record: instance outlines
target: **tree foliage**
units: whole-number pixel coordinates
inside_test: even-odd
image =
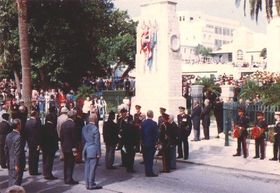
[[[263,0],[244,0],[243,1],[244,16],[246,13],[247,1],[249,2],[250,15],[252,19],[255,19],[257,23],[258,21],[259,12],[262,11],[263,7]],[[273,17],[273,6],[275,6],[276,7],[277,15],[280,16],[280,0],[264,0],[265,4],[266,18],[267,16],[268,23]],[[237,7],[239,7],[242,1],[242,0],[235,0],[235,3]]]
[[[212,49],[211,48],[207,48],[200,44],[198,44],[198,45],[195,49],[195,53],[196,55],[209,56],[212,51]]]
[[[73,85],[77,85],[86,71],[91,71],[94,76],[105,76],[108,72],[108,68],[114,61],[133,66],[134,62],[136,32],[135,23],[130,20],[126,13],[115,9],[112,0],[71,0],[67,1],[55,0],[38,0],[34,1],[28,1],[28,14],[29,34],[33,84],[41,85],[51,83],[68,82]],[[0,28],[1,32],[0,55],[2,67],[10,68],[11,63],[20,66],[18,39],[17,16],[16,9],[14,1],[6,0],[0,0]]]

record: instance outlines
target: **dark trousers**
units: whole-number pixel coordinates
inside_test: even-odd
[[[193,120],[193,124],[194,134],[194,140],[200,140],[200,119],[196,120]]]
[[[246,136],[240,136],[237,140],[237,154],[240,155],[241,155],[241,148],[242,146],[243,156],[246,157],[248,156],[247,145],[246,140]]]
[[[86,158],[85,161],[85,169],[84,171],[86,184],[86,188],[94,188],[92,187],[96,186],[95,179],[95,175],[98,162],[98,159],[94,159]]]
[[[73,177],[72,179],[75,162],[75,159],[72,152],[63,152],[64,156],[64,181],[65,183],[69,183],[69,182],[73,181]]]
[[[184,157],[184,159],[188,159],[189,155],[189,147],[188,138],[184,138],[183,140],[182,137],[179,141],[178,146],[178,157]],[[184,155],[183,153],[183,149],[184,147]],[[183,148],[182,147],[183,144]]]
[[[145,173],[146,175],[150,175],[153,174],[153,163],[155,151],[155,147],[143,147],[143,153],[144,161],[145,169]]]
[[[37,146],[29,146],[29,158],[28,156],[29,171],[30,175],[38,174],[38,170],[39,154],[39,150],[37,150]]]
[[[275,136],[275,140],[273,146],[273,158],[278,159],[280,160],[280,137]]]
[[[6,160],[4,148],[5,144],[0,144],[0,164],[2,168],[6,168],[7,167],[6,162]]]
[[[115,151],[116,145],[106,145],[105,161],[106,168],[109,169],[107,168],[112,168],[114,163],[115,153]]]
[[[44,177],[52,177],[53,175],[52,173],[54,160],[55,156],[55,151],[43,151],[43,173]]]
[[[265,142],[263,137],[259,137],[261,138],[255,139],[255,155],[256,157],[260,157],[261,154],[261,158],[265,158]]]
[[[10,187],[16,185],[21,186],[23,174],[24,170],[22,169],[21,168],[19,172],[18,172],[13,168],[14,169],[9,169],[8,171],[9,179],[8,186]]]
[[[209,139],[210,137],[209,130],[210,124],[210,120],[204,120],[206,121],[202,121],[203,128],[204,136],[205,139]]]
[[[170,151],[169,147],[164,147],[162,151],[162,156],[163,168],[163,172],[169,172],[170,170]]]
[[[135,151],[133,147],[127,147],[125,148],[126,152],[125,153],[123,149],[121,150],[122,152],[123,163],[126,168],[128,172],[132,172],[133,170],[134,161],[135,155]]]

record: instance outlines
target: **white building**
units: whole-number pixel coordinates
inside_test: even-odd
[[[177,16],[179,21],[181,44],[181,52],[183,60],[196,60],[196,56],[194,55],[195,51],[195,47],[199,44],[203,45],[205,47],[213,49],[211,50],[216,50],[220,49],[222,45],[232,42],[233,38],[233,31],[240,26],[239,22],[235,21],[235,20],[218,17],[207,15],[200,12],[182,11],[177,11]]]
[[[236,66],[251,67],[264,67],[264,66],[266,62],[263,57],[260,56],[261,50],[267,47],[267,37],[265,34],[261,33],[256,33],[245,27],[239,27],[234,31],[233,35],[233,39],[232,43],[222,46],[220,50],[212,52],[214,53],[214,60],[218,62],[223,63],[231,62],[235,64]]]

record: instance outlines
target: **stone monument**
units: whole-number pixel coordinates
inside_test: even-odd
[[[186,106],[186,102],[182,95],[182,77],[179,50],[180,52],[179,30],[178,21],[176,13],[176,1],[164,0],[150,0],[148,1],[144,1],[141,6],[141,14],[137,30],[137,43],[136,66],[136,94],[132,101],[132,107],[133,111],[136,104],[142,105],[142,111],[145,112],[150,109],[154,111],[156,119],[159,114],[159,107],[163,107],[167,109],[167,112],[177,116],[178,110],[178,106]]]

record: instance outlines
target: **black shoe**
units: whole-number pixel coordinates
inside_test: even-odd
[[[268,159],[271,161],[277,161],[277,158],[270,158],[272,159]]]
[[[183,158],[183,156],[177,156],[178,160],[180,158]]]
[[[127,169],[127,172],[130,173],[135,173],[135,170],[131,169]]]
[[[264,160],[266,158],[262,157],[261,156],[260,160]]]
[[[146,174],[146,177],[158,177],[158,175],[153,173],[151,174]]]
[[[218,139],[219,138],[220,138],[219,134],[218,136],[214,137]]]
[[[79,184],[79,182],[73,180],[69,182],[64,183],[66,184],[73,185]]]
[[[244,155],[243,157],[245,160],[248,156],[249,155]]]
[[[188,160],[188,157],[185,157],[184,160]]]
[[[110,170],[116,169],[118,169],[114,166],[106,168]]]
[[[93,187],[89,187],[86,189],[90,190],[101,189],[104,187],[100,186],[97,185]]]
[[[241,156],[241,155],[237,153],[232,155],[235,157],[236,156]]]
[[[47,176],[45,177],[44,178],[44,179],[49,180],[54,180],[58,179],[58,178],[54,176],[49,176],[51,177]]]
[[[259,156],[254,156],[253,159],[255,159],[259,158]]]
[[[41,173],[37,173],[39,172],[35,173],[30,173],[31,176],[36,176],[41,175]]]

